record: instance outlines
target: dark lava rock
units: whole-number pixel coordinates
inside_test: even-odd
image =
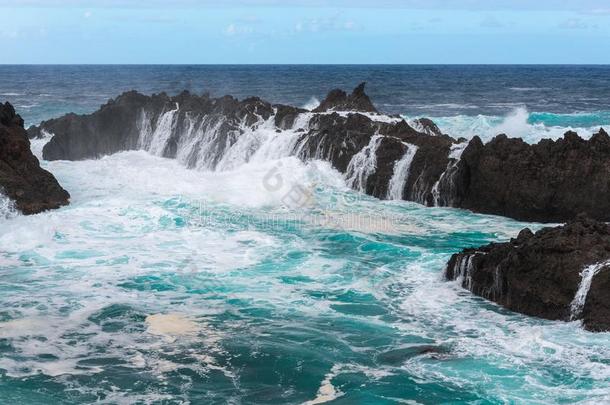
[[[545,139],[531,146],[518,138],[510,138],[501,134],[485,145],[478,137],[473,138],[462,155],[455,180],[457,184],[457,195],[453,197],[454,206],[478,212],[501,215],[525,221],[560,222],[574,218],[580,212],[599,220],[610,220],[610,136],[602,129],[589,140],[582,139],[574,132],[567,132],[563,138],[555,141]]]
[[[38,160],[32,153],[30,149],[30,142],[21,117],[15,113],[13,106],[7,102],[4,105],[0,104],[0,191],[14,201],[16,208],[25,214],[33,214],[52,209],[68,204],[70,196],[59,184],[52,174],[41,168]]]
[[[504,243],[493,243],[479,248],[467,249],[452,256],[448,263],[445,275],[448,280],[461,280],[461,285],[475,294],[495,302],[513,311],[546,319],[567,321],[581,319],[585,328],[592,331],[610,331],[610,225],[579,216],[575,220],[563,226],[543,229],[534,234],[528,229],[522,230],[516,238]],[[575,298],[583,279],[580,274],[589,266],[595,266],[597,273],[592,278],[590,289],[583,297],[584,305],[574,307]]]
[[[389,185],[400,160],[417,148],[409,167],[399,166],[408,172],[400,194],[402,198],[429,206],[447,206],[467,209],[481,213],[501,215],[525,221],[556,222],[569,220],[582,212],[597,220],[610,220],[610,137],[602,130],[587,141],[570,132],[557,141],[545,140],[531,146],[520,139],[499,135],[485,145],[477,136],[469,142],[444,135],[430,119],[419,119],[415,129],[401,119],[376,118],[375,109],[361,83],[350,95],[341,90],[333,90],[314,112],[283,105],[273,105],[256,97],[240,100],[230,96],[217,98],[185,92],[173,97],[163,94],[146,96],[133,91],[125,93],[88,115],[69,114],[61,118],[49,120],[29,129],[30,137],[37,137],[46,132],[54,135],[43,151],[43,157],[48,160],[63,159],[74,160],[94,158],[126,150],[142,149],[167,158],[180,158],[187,167],[217,169],[227,151],[247,132],[250,138],[260,124],[276,132],[291,130],[302,133],[290,152],[304,159],[321,159],[331,162],[336,169],[350,177],[349,168],[351,160],[361,152],[372,155],[369,164],[375,168],[369,173],[359,173],[358,181],[350,184],[354,188],[379,198],[387,198]],[[249,146],[253,152],[257,147],[254,140]],[[306,126],[299,117],[308,119]]]
[[[364,112],[370,112],[377,113],[377,110],[372,103],[368,96],[364,91],[365,85],[367,83],[362,83],[356,87],[350,95],[340,89],[335,89],[329,92],[327,96],[313,112],[343,111]]]

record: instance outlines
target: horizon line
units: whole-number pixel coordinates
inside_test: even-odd
[[[7,66],[610,66],[610,63],[0,63],[0,67]]]

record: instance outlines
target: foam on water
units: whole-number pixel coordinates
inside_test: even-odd
[[[302,162],[292,156],[263,162],[254,160],[225,172],[190,171],[178,162],[139,152],[125,152],[93,161],[43,163],[73,195],[71,206],[34,216],[17,216],[0,229],[2,271],[0,329],[4,349],[1,361],[0,396],[7,392],[26,403],[36,391],[57,399],[69,388],[71,401],[125,403],[170,400],[189,402],[252,402],[277,401],[322,403],[339,397],[349,402],[378,402],[385,398],[444,401],[513,400],[540,402],[602,400],[609,396],[610,348],[607,338],[584,331],[573,323],[565,324],[529,318],[503,310],[440,278],[448,255],[464,247],[514,237],[525,224],[501,218],[398,201],[380,201],[347,189],[343,177],[324,162]],[[307,206],[285,200],[297,186],[310,194]],[[362,217],[377,219],[374,223],[396,224],[398,231],[374,225],[359,225]],[[425,346],[445,349],[442,360],[418,349]],[[22,381],[31,381],[32,390],[14,392]],[[424,388],[413,381],[426,381]]]

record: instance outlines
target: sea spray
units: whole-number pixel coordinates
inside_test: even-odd
[[[461,115],[430,117],[442,131],[455,138],[463,137],[469,139],[477,135],[485,142],[502,133],[510,137],[521,137],[525,142],[533,144],[538,142],[542,139],[559,139],[568,131],[576,131],[582,138],[587,139],[598,131],[600,127],[610,127],[610,113],[602,112],[595,114],[556,114],[536,112],[529,112],[523,107],[519,107],[504,116],[480,115]],[[406,117],[408,122],[416,126],[415,119],[411,117]]]
[[[8,219],[14,217],[17,213],[14,203],[11,199],[2,193],[2,190],[0,190],[0,220],[4,219]]]

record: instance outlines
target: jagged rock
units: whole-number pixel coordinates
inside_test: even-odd
[[[44,122],[29,130],[31,136],[40,136],[43,132],[55,134],[43,151],[44,158],[77,160],[98,157],[126,150],[143,149],[159,156],[179,159],[189,167],[212,169],[232,168],[231,162],[246,162],[266,136],[251,136],[259,127],[289,137],[296,133],[301,134],[285,153],[297,155],[303,159],[323,159],[331,162],[336,169],[346,174],[352,187],[380,198],[388,197],[389,184],[396,173],[397,164],[414,145],[417,149],[409,165],[400,169],[408,172],[398,190],[393,188],[392,196],[432,206],[448,206],[531,221],[554,222],[569,220],[581,211],[598,220],[610,220],[610,157],[610,137],[602,130],[587,141],[570,132],[558,141],[544,140],[533,146],[501,134],[485,145],[477,136],[469,142],[443,135],[432,121],[420,118],[415,129],[403,120],[368,113],[377,111],[364,91],[364,82],[349,95],[341,90],[333,90],[313,113],[292,106],[272,105],[256,97],[240,100],[230,96],[214,98],[184,92],[172,98],[164,93],[147,97],[134,91],[125,93],[88,115],[71,114]],[[372,170],[357,172],[348,168],[353,159],[367,159]],[[373,144],[375,134],[384,137]],[[238,160],[234,153],[244,154]]]
[[[589,140],[582,139],[574,132],[567,132],[562,140],[547,140],[531,145],[518,138],[509,138],[505,135],[499,135],[485,145],[478,137],[473,138],[463,153],[454,177],[455,187],[451,199],[455,207],[465,208],[477,212],[501,215],[525,221],[558,222],[573,218],[579,213],[584,212],[596,219],[610,221],[610,138],[603,129]]]
[[[570,320],[581,319],[585,328],[595,331],[610,331],[610,244],[610,225],[581,216],[564,226],[543,229],[534,234],[528,229],[522,230],[516,238],[504,243],[492,243],[486,246],[466,250],[452,256],[444,273],[448,280],[460,280],[462,286],[475,294],[495,302],[511,310],[528,315],[554,320]],[[590,290],[584,292],[582,307],[574,306],[575,298],[583,280],[581,273],[589,266],[597,265],[598,274],[593,275]]]
[[[52,174],[41,168],[38,159],[32,154],[27,133],[24,128],[23,118],[16,114],[12,105],[7,102],[0,105],[0,191],[13,201],[17,209],[26,214],[33,214],[52,209],[68,204],[70,196],[59,184]]]
[[[299,142],[302,146],[300,150],[300,157],[307,159],[320,159],[330,161],[336,169],[342,172],[346,171],[352,157],[368,144],[371,138],[381,126],[362,114],[349,114],[345,117],[335,113],[323,115],[315,115],[309,122],[309,131],[301,136]]]
[[[86,115],[69,114],[60,118],[43,122],[38,126],[29,128],[30,135],[35,136],[43,130],[54,135],[50,142],[43,148],[43,157],[48,160],[66,159],[77,160],[96,158],[121,151],[152,148],[161,156],[172,158],[176,157],[178,144],[185,140],[181,137],[193,126],[200,127],[202,131],[213,127],[218,133],[213,150],[219,151],[234,143],[240,132],[240,126],[252,126],[260,119],[269,119],[275,111],[272,106],[258,98],[251,98],[240,101],[230,96],[213,99],[206,95],[200,96],[185,92],[171,98],[166,93],[150,96],[145,96],[134,91],[130,91],[109,102],[92,114]],[[168,132],[168,137],[163,145],[151,144],[156,130]],[[210,156],[211,163],[217,161],[220,156]],[[187,164],[193,166],[196,155]],[[286,117],[284,113],[284,121],[279,125],[285,125]]]
[[[364,91],[365,85],[367,83],[362,83],[356,87],[350,95],[340,89],[335,89],[329,92],[327,96],[313,112],[343,111],[364,112],[370,112],[377,113],[377,110],[374,106],[369,98]]]

